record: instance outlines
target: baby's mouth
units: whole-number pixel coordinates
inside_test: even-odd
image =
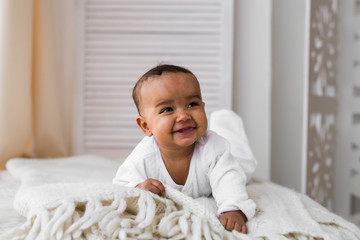
[[[192,131],[196,128],[194,127],[188,127],[184,128],[174,131],[176,133],[187,133]]]

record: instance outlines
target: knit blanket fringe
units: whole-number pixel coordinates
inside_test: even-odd
[[[226,232],[217,219],[214,213],[207,210],[204,206],[170,187],[166,187],[167,197],[163,198],[143,190],[112,185],[96,184],[66,184],[52,184],[28,191],[21,190],[22,199],[30,200],[29,205],[15,202],[15,206],[19,212],[27,216],[26,222],[18,228],[11,231],[4,235],[4,239],[125,239],[232,239],[236,237],[240,239],[248,239],[244,234]],[[32,200],[34,195],[51,194],[52,191],[60,191],[64,195],[72,193],[69,197],[59,200],[48,199],[46,203],[38,204]],[[91,195],[84,196],[84,192],[91,192]]]

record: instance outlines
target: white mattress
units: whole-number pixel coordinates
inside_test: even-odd
[[[8,172],[3,170],[4,171],[0,171],[0,234],[5,231],[25,221],[25,218],[20,215],[14,210],[13,205],[13,200],[16,192],[20,185],[19,181],[11,176]]]
[[[0,234],[17,226],[28,225],[29,229],[35,225],[31,223],[22,224],[26,219],[13,209],[13,201],[21,183],[13,177],[23,178],[21,189],[16,197],[18,201],[16,206],[25,213],[29,213],[29,207],[34,205],[43,207],[31,212],[38,214],[39,222],[43,214],[37,210],[49,211],[48,209],[54,210],[54,206],[46,204],[38,205],[44,198],[46,192],[50,203],[56,202],[52,200],[60,200],[63,205],[75,203],[82,206],[95,197],[100,205],[109,201],[113,203],[122,203],[115,198],[122,195],[122,199],[136,199],[131,195],[124,195],[129,190],[116,188],[111,193],[105,188],[112,184],[105,184],[104,181],[110,182],[109,178],[115,174],[114,162],[99,157],[81,156],[77,157],[47,161],[32,159],[13,159],[7,171],[0,171]],[[312,240],[317,239],[324,234],[333,237],[327,239],[336,240],[343,239],[354,240],[360,239],[360,229],[328,211],[306,196],[270,182],[255,180],[248,186],[248,193],[256,200],[258,209],[256,217],[248,222],[251,235],[255,237],[248,239],[259,239],[259,236],[264,236],[264,239],[280,239],[275,236],[281,235],[281,239]],[[171,201],[184,209],[175,209],[175,214],[168,214],[175,217],[179,213],[185,213],[186,208],[189,216],[191,211],[190,227],[195,225],[192,220],[203,216],[194,200],[179,201],[182,199],[174,198],[179,195],[169,195]],[[138,216],[129,214],[134,212],[129,204],[129,210],[119,221],[128,221],[128,219],[134,219]],[[99,222],[106,219],[104,217],[93,223],[96,234],[106,229],[97,229],[96,226],[103,226]],[[75,208],[69,216],[72,220],[73,213],[79,215],[76,211],[83,211],[83,208]],[[100,184],[102,188],[88,188],[96,185],[93,183]],[[107,204],[97,210],[105,211]],[[57,209],[62,212],[62,207],[55,205]],[[62,196],[57,198],[53,195],[58,193]],[[23,209],[21,203],[29,204]],[[151,204],[146,207],[142,212],[146,212]],[[89,211],[93,210],[90,206],[98,206],[89,204]],[[72,195],[67,199],[69,190]],[[129,231],[133,230],[134,226],[130,226]],[[142,194],[147,197],[151,194]],[[86,176],[88,181],[84,184]],[[174,228],[179,229],[175,223]],[[86,194],[80,194],[84,190]],[[62,201],[65,197],[68,201]],[[176,223],[181,221],[177,218]],[[162,221],[165,223],[173,221]],[[64,198],[62,194],[67,194]]]

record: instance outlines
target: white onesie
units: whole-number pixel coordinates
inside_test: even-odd
[[[230,143],[219,135],[212,131],[208,130],[195,144],[195,149],[190,164],[188,176],[185,185],[179,185],[174,182],[167,170],[162,158],[158,145],[153,137],[144,137],[142,141],[137,145],[133,151],[119,168],[115,177],[112,183],[132,187],[134,187],[149,178],[152,178],[177,189],[185,194],[194,198],[213,195],[218,207],[218,214],[228,211],[240,210],[247,216],[248,220],[254,216],[255,212],[255,204],[248,196],[245,186],[256,165],[256,161],[253,157],[250,149],[248,145],[242,146],[245,151],[251,154],[245,154],[244,158],[236,157],[230,153]]]

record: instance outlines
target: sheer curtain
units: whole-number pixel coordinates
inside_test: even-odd
[[[0,4],[0,168],[4,168],[6,161],[13,157],[27,156],[43,158],[48,157],[66,156],[71,153],[72,84],[74,79],[75,51],[75,31],[76,1],[68,0],[57,1],[53,0],[3,0]]]

